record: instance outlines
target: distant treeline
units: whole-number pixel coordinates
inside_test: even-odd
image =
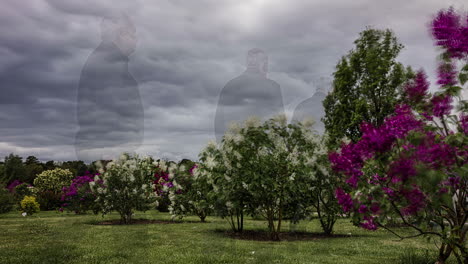
[[[14,181],[17,180],[21,182],[30,184],[32,185],[37,175],[47,170],[52,170],[56,168],[68,169],[72,172],[74,176],[81,176],[86,174],[87,172],[96,174],[97,170],[95,162],[87,163],[81,160],[73,161],[53,161],[41,162],[36,156],[29,156],[25,159],[18,155],[12,153],[5,157],[3,162],[0,162],[0,184],[5,186]],[[183,159],[179,164],[191,163],[193,162],[187,159]],[[111,160],[101,160],[104,165]]]

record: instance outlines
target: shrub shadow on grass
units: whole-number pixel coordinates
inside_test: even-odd
[[[279,236],[281,241],[308,241],[324,239],[345,238],[367,237],[367,235],[360,234],[356,235],[350,234],[333,234],[329,235],[321,233],[314,232],[310,232],[298,231],[294,232],[290,231],[291,232],[281,232]],[[214,229],[213,232],[219,235],[233,239],[240,240],[263,241],[276,241],[271,239],[269,232],[265,230],[245,230],[241,233],[237,233],[230,230],[220,229]]]
[[[136,225],[155,224],[177,224],[196,223],[198,224],[203,223],[209,223],[207,222],[193,221],[173,220],[163,220],[145,219],[139,218],[141,219],[132,219],[131,223],[126,225]],[[86,224],[97,225],[125,225],[121,223],[120,219],[113,219],[111,220],[99,221],[95,221],[89,222]]]

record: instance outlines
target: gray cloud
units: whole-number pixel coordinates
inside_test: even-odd
[[[269,78],[280,84],[286,111],[290,118],[296,106],[315,92],[315,84],[320,77],[331,75],[339,58],[350,50],[359,32],[367,26],[393,29],[405,47],[400,56],[400,61],[415,68],[425,67],[434,85],[437,50],[427,30],[427,23],[438,10],[453,5],[457,8],[467,8],[463,0],[441,1],[436,0],[390,1],[309,1],[303,0],[281,1],[240,1],[236,0],[218,1],[211,0],[193,1],[156,1],[142,0],[129,2],[104,0],[87,1],[31,0],[19,1],[5,0],[0,11],[0,85],[2,89],[0,100],[0,157],[12,152],[26,156],[32,154],[42,159],[68,160],[76,158],[74,147],[76,134],[79,129],[77,118],[77,92],[81,71],[89,56],[101,42],[100,27],[102,17],[126,12],[135,23],[138,39],[136,51],[129,59],[129,70],[138,83],[144,109],[144,140],[137,152],[171,159],[194,158],[207,141],[214,138],[214,118],[219,94],[226,83],[245,71],[246,51],[257,46],[269,54]],[[96,122],[106,122],[96,115]]]

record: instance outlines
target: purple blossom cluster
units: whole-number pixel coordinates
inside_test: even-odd
[[[378,226],[377,225],[374,221],[374,219],[375,217],[366,215],[365,217],[364,215],[364,220],[361,224],[361,227],[370,230],[376,230]]]
[[[404,189],[400,190],[401,195],[405,198],[407,205],[400,210],[403,215],[414,215],[426,206],[426,195],[416,186],[414,184],[412,188],[408,190]]]
[[[456,76],[457,78],[457,73],[455,65],[452,63],[441,63],[438,67],[438,79],[437,84],[441,85],[442,86],[452,86],[456,84],[457,83]]]
[[[436,45],[440,46],[446,49],[451,57],[461,59],[467,56],[468,52],[468,15],[463,21],[462,17],[455,12],[452,7],[447,10],[441,10],[437,15],[433,21],[431,26],[432,34],[436,41]]]
[[[398,105],[395,110],[395,114],[386,118],[383,124],[379,128],[366,123],[361,125],[362,137],[357,143],[343,144],[339,152],[329,153],[329,159],[334,170],[344,174],[348,188],[351,192],[367,185],[383,186],[382,191],[387,200],[398,202],[401,206],[401,214],[406,215],[415,215],[426,206],[428,199],[426,194],[417,186],[412,183],[417,175],[417,164],[425,164],[428,168],[437,170],[453,166],[456,162],[457,155],[467,156],[460,150],[444,142],[445,136],[437,135],[433,132],[424,130],[424,122],[419,120],[408,105]],[[360,226],[372,230],[377,228],[374,218],[380,213],[380,207],[373,197],[369,197],[369,201],[360,201],[359,197],[352,199],[351,194],[340,187],[335,192],[335,196],[345,212],[354,211],[364,216]],[[368,179],[364,175],[364,167],[367,161],[390,151],[396,147],[400,147],[405,151],[399,157],[388,163],[387,170],[383,175],[375,174]],[[421,74],[420,80],[415,82],[414,86],[407,89],[414,89],[413,98],[426,95],[427,87],[424,81],[425,77]],[[405,140],[410,132],[417,132],[422,135],[417,145],[408,143],[401,145],[400,139]]]
[[[335,195],[338,201],[338,204],[341,205],[344,212],[348,212],[352,210],[354,206],[353,201],[350,195],[351,194],[346,193],[343,189],[339,188],[338,187],[335,191]]]
[[[58,211],[64,211],[65,208],[75,212],[76,213],[81,213],[90,209],[96,197],[95,196],[90,188],[89,183],[94,181],[94,177],[100,174],[92,174],[86,171],[86,175],[77,177],[73,179],[71,185],[67,187],[62,188],[62,192],[61,201],[63,202],[61,207]],[[98,183],[101,184],[102,182]]]
[[[197,167],[198,169],[198,165],[196,164],[190,168],[189,171],[190,175],[192,175],[193,177],[194,171]]]
[[[430,83],[427,81],[427,77],[426,73],[422,70],[421,70],[416,73],[414,80],[413,80],[409,82],[405,85],[404,90],[408,99],[412,102],[417,103],[421,102],[423,99],[427,94],[429,87]]]
[[[62,189],[63,194],[62,195],[61,200],[64,201],[68,198],[66,197],[74,196],[78,195],[78,191],[82,186],[86,184],[86,185],[95,180],[93,175],[85,175],[83,176],[79,176],[72,180],[72,181],[71,185]]]
[[[10,193],[13,193],[14,192],[16,187],[19,185],[23,184],[24,183],[18,180],[15,180],[12,182],[6,187]]]
[[[459,132],[463,132],[466,135],[468,135],[468,115],[462,113],[462,115],[461,113],[459,117],[460,123],[460,127],[461,131]]]
[[[464,20],[451,8],[439,12],[432,22],[431,29],[437,45],[443,48],[444,52],[438,70],[438,82],[442,91],[431,96],[428,92],[430,85],[423,70],[418,71],[414,78],[404,86],[406,103],[397,106],[393,115],[386,118],[379,128],[363,122],[361,126],[362,137],[359,141],[342,145],[339,151],[330,153],[329,158],[333,170],[343,175],[346,183],[335,190],[335,195],[344,212],[352,213],[354,219],[358,219],[361,227],[371,230],[377,229],[380,219],[385,219],[387,213],[396,208],[405,220],[410,216],[416,216],[433,222],[432,214],[419,214],[423,211],[440,210],[440,202],[467,188],[467,182],[460,174],[459,168],[468,162],[468,148],[461,143],[465,141],[464,136],[468,135],[468,117],[464,111],[456,121],[450,115],[453,108],[452,104],[455,90],[449,88],[458,84],[455,59],[468,59],[468,16]],[[456,123],[458,131],[451,131],[446,122]],[[463,203],[455,205],[451,203],[450,206],[464,206]],[[466,223],[462,222],[454,231]],[[431,185],[435,180],[437,188]],[[453,216],[449,212],[447,220]],[[426,182],[426,177],[431,179]]]
[[[153,182],[155,185],[155,192],[159,195],[165,194],[165,192],[163,190],[163,186],[170,188],[174,187],[173,183],[172,182],[169,178],[169,173],[163,171],[159,171],[154,174],[154,178],[155,178]]]
[[[452,109],[452,97],[447,95],[436,95],[431,99],[433,115],[440,118],[446,115],[450,114],[450,113]]]
[[[395,115],[386,118],[383,125],[377,128],[367,123],[362,123],[361,130],[363,134],[361,140],[356,143],[343,144],[339,152],[330,152],[329,157],[333,169],[348,176],[346,182],[353,188],[357,187],[359,179],[363,174],[362,169],[365,161],[371,158],[377,153],[383,153],[390,150],[395,143],[397,139],[405,137],[411,131],[421,129],[422,125],[421,121],[417,120],[408,105],[398,105],[395,110]]]

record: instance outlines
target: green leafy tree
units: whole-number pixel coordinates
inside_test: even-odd
[[[25,173],[25,182],[32,184],[36,176],[44,171],[43,165],[41,163],[35,156],[27,156],[25,163],[24,161]]]
[[[52,161],[47,161],[44,165],[44,170],[52,170],[56,168],[57,167],[54,161],[50,160]]]
[[[15,180],[23,181],[24,183],[26,176],[26,171],[24,166],[23,163],[22,157],[13,154],[13,153],[5,157],[4,166],[4,173],[2,182],[9,183]]]
[[[15,202],[13,195],[5,188],[5,186],[0,185],[0,214],[9,212],[13,209]]]
[[[4,182],[4,164],[2,161],[0,164],[0,182],[1,184],[3,180]]]
[[[337,147],[345,136],[354,142],[361,137],[360,125],[364,121],[377,126],[381,124],[386,116],[392,113],[395,105],[398,101],[402,85],[413,73],[409,67],[406,71],[401,63],[397,62],[396,58],[404,46],[398,42],[392,31],[369,28],[360,33],[360,37],[354,42],[356,47],[340,60],[334,73],[333,91],[329,93],[323,103],[325,111],[324,123],[329,136],[328,145],[332,148]]]
[[[69,169],[74,175],[75,176],[80,176],[85,175],[88,170],[88,166],[82,161],[81,160],[77,161],[68,161],[64,162],[61,164],[61,168],[65,169]]]

